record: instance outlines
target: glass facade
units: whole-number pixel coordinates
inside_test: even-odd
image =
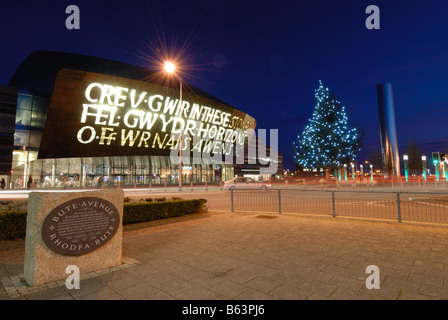
[[[26,188],[31,175],[31,188],[96,188],[102,182],[104,186],[143,187],[148,187],[152,185],[179,185],[179,167],[171,162],[169,156],[135,156],[93,157],[46,159],[37,159],[50,100],[25,93],[19,93],[16,117],[11,183],[11,188]],[[232,164],[218,163],[207,164],[205,162],[182,167],[183,184],[218,184],[234,177],[234,168]]]
[[[19,93],[18,98],[15,126],[13,156],[11,178],[12,188],[25,188],[28,181],[29,172],[33,162],[37,159],[38,152],[49,104],[49,100],[44,98],[38,97],[24,93]]]

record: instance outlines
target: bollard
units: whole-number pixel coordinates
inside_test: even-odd
[[[401,193],[397,192],[397,204],[398,218],[398,222],[401,222],[401,215],[400,200],[400,194]]]
[[[152,188],[152,180],[150,180],[149,183],[149,187],[150,191],[149,189],[150,192]]]
[[[234,191],[233,188],[230,189],[231,193],[231,212],[234,212],[234,206],[233,191]]]
[[[190,182],[191,187],[191,191],[193,191],[193,181]]]

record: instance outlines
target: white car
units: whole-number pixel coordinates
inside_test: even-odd
[[[266,190],[272,186],[269,183],[265,182],[258,182],[251,178],[241,177],[237,177],[224,183],[224,190]]]

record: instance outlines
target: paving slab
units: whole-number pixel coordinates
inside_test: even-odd
[[[228,211],[210,211],[209,213],[183,219],[170,220],[125,228],[123,235],[123,254],[126,258],[125,266],[81,276],[81,289],[66,289],[64,281],[37,288],[28,287],[22,280],[23,273],[24,241],[0,243],[0,300],[27,299],[59,300],[64,299],[87,300],[161,300],[322,300],[397,300],[448,299],[448,227],[409,224],[394,222],[375,222],[352,219],[328,218],[316,218],[285,214],[275,215],[275,219],[261,219],[259,213],[232,213]],[[370,265],[376,265],[379,270],[380,289],[368,289],[365,284],[369,275],[365,269]]]

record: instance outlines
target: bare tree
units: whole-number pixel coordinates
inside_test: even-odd
[[[405,152],[408,156],[409,170],[410,174],[416,174],[422,171],[422,162],[421,158],[423,154],[421,150],[417,144],[416,143],[414,139],[410,138],[407,146],[405,150]]]
[[[380,149],[376,149],[378,150],[373,150],[368,153],[366,157],[368,161],[369,162],[370,162],[375,170],[383,170],[383,167],[382,154]]]

